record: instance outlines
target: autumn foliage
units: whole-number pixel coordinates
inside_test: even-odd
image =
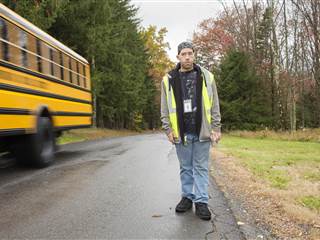
[[[196,55],[198,63],[208,68],[214,72],[223,103],[222,110],[222,116],[231,116],[223,119],[227,128],[256,128],[289,129],[293,131],[299,128],[309,128],[320,127],[320,1],[290,0],[270,1],[257,0],[228,3],[222,2],[224,9],[217,17],[204,20],[199,25],[193,36],[193,42],[197,51]],[[231,94],[236,89],[241,89],[241,85],[245,85],[246,97],[240,91],[235,99]],[[248,100],[246,96],[253,96],[250,110],[244,102]],[[240,114],[244,112],[253,113],[251,119],[248,114]],[[228,92],[223,87],[231,87]],[[260,106],[258,110],[255,106]]]

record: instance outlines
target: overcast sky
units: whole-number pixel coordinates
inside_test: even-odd
[[[166,37],[166,41],[169,42],[171,49],[168,53],[169,57],[176,62],[177,46],[180,42],[192,39],[193,32],[196,30],[198,24],[203,20],[212,17],[216,17],[219,12],[223,9],[219,0],[131,0],[131,3],[139,7],[138,17],[142,20],[142,26],[146,27],[150,25],[156,25],[159,29],[162,27],[166,27],[168,31]],[[224,0],[224,2],[230,2],[225,0]]]

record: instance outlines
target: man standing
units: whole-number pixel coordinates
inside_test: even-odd
[[[208,208],[208,195],[209,173],[208,165],[210,145],[210,141],[216,142],[220,140],[221,136],[220,129],[220,118],[219,101],[216,86],[212,73],[194,63],[194,50],[191,42],[182,42],[178,47],[178,53],[177,58],[179,62],[176,67],[163,78],[161,86],[161,116],[162,126],[166,133],[170,142],[175,144],[176,150],[180,165],[180,176],[182,192],[182,198],[176,207],[176,212],[182,213],[192,208],[192,203],[195,202],[195,212],[198,217],[204,220],[211,220],[211,213]]]

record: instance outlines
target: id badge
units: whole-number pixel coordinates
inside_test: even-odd
[[[192,104],[191,99],[186,99],[188,100],[184,100],[184,113],[188,113],[192,112]]]

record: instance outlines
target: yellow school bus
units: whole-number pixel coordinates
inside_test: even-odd
[[[70,129],[88,127],[92,125],[92,104],[90,72],[88,61],[60,42],[0,3],[0,147],[13,153],[19,162],[40,167],[48,166],[54,160],[55,139],[62,131]]]

